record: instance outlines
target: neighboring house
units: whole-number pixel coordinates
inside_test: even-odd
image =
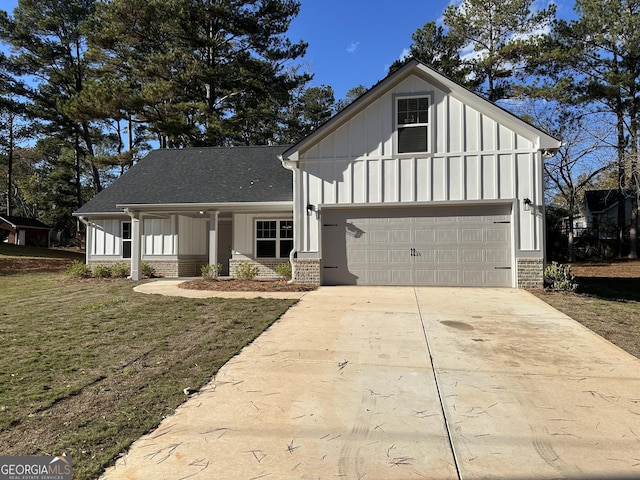
[[[27,246],[50,247],[50,227],[35,219],[13,216],[0,215],[0,229],[5,230],[9,232],[6,243],[16,245]]]
[[[581,215],[579,215],[581,221],[579,225],[574,220],[575,235],[580,236],[585,234],[589,234],[601,239],[616,239],[618,234],[618,206],[620,196],[618,190],[591,190],[585,192]],[[625,193],[625,226],[631,225],[631,208],[632,204],[631,197],[634,193],[630,191]]]
[[[263,276],[272,275],[277,262],[292,261],[294,282],[324,284],[478,286],[533,287],[542,285],[544,261],[543,157],[558,150],[561,142],[455,83],[413,59],[295,145],[288,147],[244,147],[153,151],[76,213],[87,225],[87,261],[92,264],[131,258],[133,278],[140,278],[140,261],[148,262],[164,275],[197,275],[200,263],[223,263],[223,275],[228,257],[230,275],[242,261],[260,265]]]

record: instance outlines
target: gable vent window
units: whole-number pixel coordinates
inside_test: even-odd
[[[256,257],[261,258],[288,258],[293,246],[293,220],[260,220],[256,222]]]
[[[397,127],[398,149],[398,153],[415,153],[428,151],[428,137],[429,97],[423,96],[418,97],[407,97],[397,99],[397,117],[396,121]]]

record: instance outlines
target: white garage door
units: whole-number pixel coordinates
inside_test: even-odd
[[[511,205],[498,206],[370,208],[348,209],[324,209],[322,213],[322,283],[326,285],[409,285],[458,286],[512,286],[511,259]]]

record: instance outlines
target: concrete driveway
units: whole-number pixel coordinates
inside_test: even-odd
[[[135,442],[129,453],[104,475],[104,479],[466,479],[623,479],[640,478],[640,362],[523,290],[387,287],[324,287],[303,297],[284,317],[219,371],[214,380],[167,419],[155,431]]]

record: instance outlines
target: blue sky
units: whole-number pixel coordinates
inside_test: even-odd
[[[292,40],[304,39],[309,45],[305,59],[314,74],[313,85],[329,85],[333,87],[336,99],[343,99],[348,89],[361,85],[369,88],[387,75],[389,66],[402,55],[412,42],[411,35],[428,21],[441,21],[444,10],[450,4],[460,4],[459,0],[363,0],[301,0],[301,11],[290,27],[289,35]],[[566,18],[572,15],[573,0],[556,0],[558,17]],[[534,3],[543,8],[547,6],[548,0],[538,0]]]
[[[311,85],[328,85],[333,88],[336,100],[344,98],[348,89],[361,85],[369,88],[387,75],[389,66],[410,46],[412,33],[429,21],[439,21],[448,4],[459,0],[362,0],[301,0],[301,11],[291,24],[288,35],[293,41],[304,40],[309,44],[307,55],[300,61],[315,75]],[[573,0],[555,0],[558,4],[558,16],[565,18],[571,14]],[[0,0],[0,8],[11,12],[17,4],[17,0]],[[544,7],[548,0],[538,0]]]
[[[439,20],[450,0],[335,0],[301,0],[301,10],[290,26],[289,37],[293,40],[305,39],[309,46],[303,62],[307,62],[314,76],[313,85],[329,85],[333,88],[337,100],[343,98],[349,89],[361,85],[369,88],[387,75],[389,66],[410,46],[412,33],[429,21]]]

